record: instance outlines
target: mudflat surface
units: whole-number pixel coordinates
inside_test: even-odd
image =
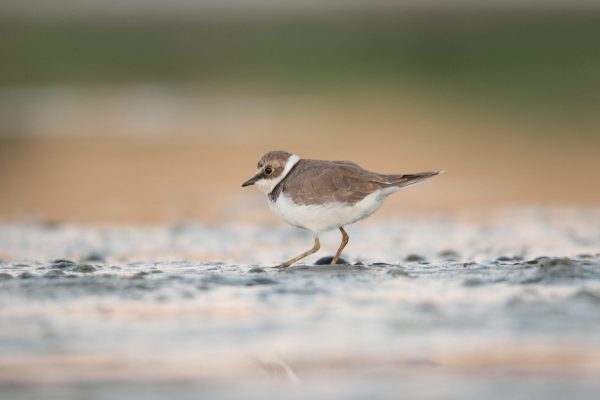
[[[0,390],[2,398],[134,398],[297,398],[398,398],[398,392],[409,398],[595,398],[600,388],[600,313],[600,209],[525,209],[399,217],[362,223],[348,228],[351,238],[345,255],[349,265],[314,265],[317,256],[284,271],[271,266],[312,246],[310,235],[286,226],[184,225],[144,227],[104,227],[27,223],[0,225]],[[339,239],[336,232],[323,235],[321,257],[333,253]]]

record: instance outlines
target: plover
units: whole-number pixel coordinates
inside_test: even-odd
[[[319,234],[323,232],[338,228],[342,235],[342,241],[331,264],[336,264],[349,239],[345,226],[366,218],[376,212],[382,205],[387,197],[403,188],[423,181],[442,172],[437,171],[409,174],[381,174],[368,171],[351,161],[332,161],[304,159],[285,151],[272,151],[265,154],[258,162],[256,174],[250,179],[243,183],[242,187],[255,185],[268,196],[268,205],[274,213],[291,225],[313,232],[315,241],[313,248],[279,265],[283,269],[320,250]]]

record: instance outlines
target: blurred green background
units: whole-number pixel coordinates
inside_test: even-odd
[[[445,95],[520,110],[523,106],[533,111],[546,112],[594,114],[600,101],[600,14],[574,10],[470,12],[429,10],[425,11],[354,14],[267,17],[195,18],[122,18],[82,20],[77,18],[49,19],[1,18],[0,23],[0,47],[3,57],[0,85],[103,84],[152,82],[217,84],[228,87],[259,86],[264,90],[335,92],[375,85],[392,90],[400,84],[424,85]]]
[[[454,197],[427,190],[409,196],[404,206],[425,208],[485,206],[519,203],[600,204],[599,193],[588,181],[600,171],[593,149],[600,141],[600,9],[589,2],[504,2],[452,1],[438,3],[369,1],[332,2],[214,1],[87,2],[30,0],[0,6],[0,185],[11,194],[0,201],[0,218],[16,218],[31,214],[50,219],[160,221],[211,215],[236,194],[236,182],[250,173],[261,152],[282,147],[309,157],[354,159],[368,168],[405,173],[427,168],[444,168],[451,172],[438,191],[461,190]],[[101,190],[116,202],[109,207],[94,197],[80,194],[70,202],[59,194],[76,185],[85,193]],[[130,171],[127,179],[146,186],[142,199],[125,194],[129,185],[120,171]],[[472,193],[472,187],[490,186],[487,196]],[[148,207],[140,216],[127,210]],[[211,172],[214,163],[221,165],[219,175]],[[157,166],[150,161],[158,159],[166,165]],[[120,166],[113,170],[102,162]]]

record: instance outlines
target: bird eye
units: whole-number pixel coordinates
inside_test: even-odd
[[[274,171],[274,170],[271,166],[267,166],[264,170],[265,174],[268,175],[272,174]]]

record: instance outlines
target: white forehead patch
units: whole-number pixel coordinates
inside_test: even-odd
[[[267,194],[271,192],[279,182],[284,179],[293,167],[300,159],[297,155],[293,154],[288,158],[283,171],[278,177],[272,179],[264,178],[256,182],[256,186],[263,192]]]

